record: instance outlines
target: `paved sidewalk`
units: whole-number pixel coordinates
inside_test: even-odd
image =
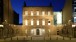
[[[76,38],[63,37],[58,35],[52,35],[49,37],[33,37],[27,36],[29,37],[23,36],[16,36],[11,38],[7,38],[5,39],[6,41],[15,40],[76,40]],[[4,39],[0,39],[0,41],[4,41]]]

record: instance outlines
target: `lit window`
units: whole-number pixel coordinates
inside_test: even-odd
[[[51,11],[48,11],[48,15],[49,17],[51,13],[49,12]]]
[[[36,29],[31,29],[31,33],[32,35],[36,35]]]
[[[62,24],[62,12],[57,12],[57,24]]]
[[[45,29],[39,29],[40,31],[40,35],[46,34],[45,33]]]
[[[42,11],[42,16],[46,15],[45,14],[45,11]]]
[[[25,11],[25,16],[28,16],[28,11]]]
[[[31,16],[35,15],[34,14],[32,10],[31,12]]]
[[[39,25],[39,20],[37,20],[37,25]]]
[[[36,11],[37,15],[38,17],[39,15],[39,11]]]
[[[74,23],[76,23],[76,17],[74,17]]]
[[[33,18],[31,21],[31,25],[33,25]]]
[[[74,12],[76,12],[76,7],[74,7]]]
[[[25,25],[28,25],[28,21],[26,19],[25,21]]]
[[[43,19],[42,21],[42,25],[45,25],[45,20]]]
[[[50,23],[50,20],[48,20],[48,25],[52,25]]]

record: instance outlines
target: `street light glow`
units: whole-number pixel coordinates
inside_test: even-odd
[[[5,27],[2,25],[0,25],[0,27]]]

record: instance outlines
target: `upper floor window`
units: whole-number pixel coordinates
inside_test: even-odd
[[[34,22],[32,18],[31,21],[31,25],[34,25]]]
[[[25,11],[25,16],[28,16],[28,11]]]
[[[37,20],[37,25],[39,25],[39,20]]]
[[[48,10],[48,16],[52,15],[51,14],[50,10],[49,12]]]
[[[28,25],[28,20],[25,20],[25,25]]]
[[[37,15],[38,17],[39,15],[39,11],[36,11]]]
[[[45,25],[45,20],[43,19],[42,21],[42,25]]]
[[[31,16],[35,15],[34,14],[33,10],[32,12],[31,10]]]
[[[45,14],[45,11],[42,11],[42,16],[46,15]]]

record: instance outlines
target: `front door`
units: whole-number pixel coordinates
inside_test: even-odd
[[[40,35],[40,30],[38,29],[36,29],[36,35]]]
[[[45,29],[38,28],[36,29],[32,29],[31,31],[31,35],[44,35],[45,31]]]

